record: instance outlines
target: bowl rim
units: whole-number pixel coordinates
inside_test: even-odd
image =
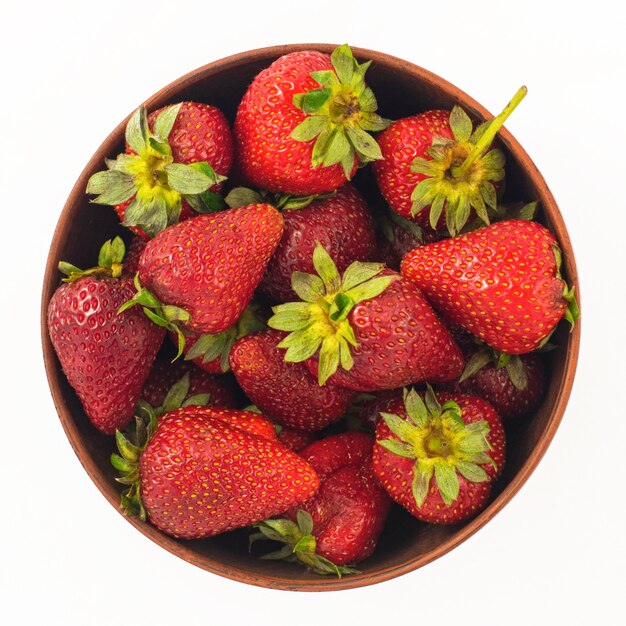
[[[268,574],[259,574],[200,555],[188,546],[162,533],[148,523],[124,515],[119,506],[119,500],[111,496],[109,481],[86,449],[60,388],[58,362],[48,335],[47,308],[56,283],[58,254],[66,239],[64,232],[73,212],[73,208],[84,196],[87,180],[94,170],[124,137],[124,130],[132,112],[107,136],[86,165],[72,188],[61,212],[52,238],[43,281],[40,322],[45,370],[54,404],[66,436],[83,467],[98,489],[123,517],[145,536],[178,557],[209,572],[240,582],[272,589],[295,591],[335,591],[366,586],[389,580],[418,569],[451,551],[483,527],[507,504],[526,482],[543,457],[561,423],[574,381],[580,345],[580,319],[569,336],[562,379],[551,414],[532,451],[510,482],[485,509],[442,543],[419,556],[375,571],[340,578],[290,579]],[[211,75],[228,70],[242,63],[269,62],[289,52],[313,50],[329,53],[338,46],[326,43],[298,43],[263,47],[237,53],[208,63],[177,78],[148,98],[143,105],[150,109],[162,106],[177,93]],[[539,193],[544,210],[550,216],[551,228],[563,251],[564,267],[570,286],[574,286],[580,306],[580,293],[574,253],[566,227],[555,200],[540,172],[522,147],[506,128],[501,128],[498,136],[507,149],[514,155]],[[492,117],[486,109],[462,90],[439,76],[407,60],[374,50],[350,46],[356,57],[370,60],[389,69],[410,73],[412,77],[445,92],[464,107],[480,118]]]

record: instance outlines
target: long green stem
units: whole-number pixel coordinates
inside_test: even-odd
[[[479,140],[461,165],[451,169],[451,174],[456,178],[462,178],[475,161],[484,153],[491,144],[495,136],[507,119],[527,94],[527,88],[522,86],[498,116],[493,119]]]

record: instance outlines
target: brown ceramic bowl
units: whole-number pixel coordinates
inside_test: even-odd
[[[422,524],[398,508],[390,518],[374,555],[360,564],[361,574],[335,579],[313,575],[292,564],[260,560],[248,554],[246,530],[236,531],[205,540],[187,541],[172,539],[139,519],[127,518],[138,530],[161,546],[185,560],[211,572],[246,583],[287,590],[336,590],[362,586],[386,580],[417,569],[453,549],[487,523],[518,491],[538,464],[551,441],[563,415],[573,382],[579,347],[579,324],[570,335],[562,322],[557,334],[558,349],[551,353],[549,387],[544,401],[534,416],[508,432],[508,454],[506,468],[496,487],[489,505],[482,513],[467,523],[448,527]],[[42,306],[42,341],[48,379],[55,405],[68,438],[85,469],[112,506],[118,508],[119,488],[108,458],[114,447],[112,439],[97,432],[88,421],[75,394],[66,381],[49,340],[46,321],[47,304],[59,282],[57,263],[62,259],[84,267],[92,266],[96,252],[104,240],[122,232],[115,213],[106,207],[90,206],[84,192],[88,178],[103,167],[105,157],[113,157],[123,149],[126,119],[113,131],[88,163],[73,189],[61,214],[50,249],[43,287]],[[354,49],[355,57],[374,60],[367,79],[379,98],[379,110],[384,116],[395,119],[431,108],[449,108],[458,103],[478,121],[490,115],[485,109],[462,91],[435,75],[406,61],[370,50]],[[272,47],[246,52],[211,63],[178,79],[146,101],[149,111],[184,99],[204,101],[220,107],[233,120],[239,100],[257,72],[285,53],[305,49],[316,49],[330,53],[336,46],[311,44]],[[554,232],[563,252],[565,278],[578,289],[577,275],[572,248],[561,214],[542,176],[521,146],[505,129],[498,135],[507,153],[507,199],[540,200],[546,225]]]

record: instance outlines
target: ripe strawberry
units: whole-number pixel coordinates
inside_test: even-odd
[[[157,358],[143,387],[140,397],[153,407],[162,409],[156,411],[159,415],[172,409],[188,405],[192,399],[203,400],[198,404],[228,407],[236,407],[242,405],[243,395],[232,375],[217,376],[206,372],[191,363],[180,360],[171,361],[164,358]]]
[[[276,347],[287,335],[275,330],[268,330],[251,334],[238,340],[232,349],[230,355],[230,366],[239,384],[250,399],[262,413],[284,425],[307,431],[315,431],[320,430],[341,417],[354,398],[355,393],[331,383],[320,387],[303,363],[284,362],[284,351]]]
[[[106,434],[112,434],[131,420],[144,383],[164,337],[164,331],[153,324],[138,311],[128,311],[118,314],[119,307],[135,293],[131,279],[122,276],[122,261],[124,254],[124,244],[119,237],[103,245],[99,257],[99,267],[84,271],[61,261],[58,269],[67,275],[66,282],[57,289],[49,302],[47,316],[49,334],[63,370],[70,384],[76,392],[88,417],[95,427]]]
[[[269,205],[259,204],[228,210],[215,214],[197,216],[162,231],[147,244],[140,258],[138,276],[138,293],[127,306],[141,304],[154,322],[178,333],[180,351],[185,343],[181,325],[193,333],[217,334],[233,326],[249,303],[262,276],[266,265],[282,235],[283,223],[281,214]]]
[[[480,396],[489,402],[496,410],[501,419],[506,422],[530,413],[538,407],[544,395],[547,383],[545,366],[540,353],[534,353],[519,355],[507,355],[500,353],[498,357],[494,357],[493,350],[478,350],[467,363],[465,372],[457,386],[460,391]]]
[[[294,271],[313,272],[312,254],[317,243],[321,244],[333,259],[339,271],[344,271],[353,261],[366,261],[376,255],[376,240],[375,225],[365,199],[352,184],[346,183],[332,195],[315,198],[279,198],[277,204],[282,210],[285,226],[282,238],[269,262],[259,288],[262,293],[275,303],[293,300],[296,296],[291,287],[291,276]],[[235,193],[231,192],[225,201],[231,206],[237,202]],[[262,197],[256,193],[258,202]]]
[[[316,437],[315,433],[305,431],[300,429],[291,428],[275,422],[275,428],[278,438],[283,445],[293,451],[298,452],[315,441]]]
[[[505,458],[505,434],[499,417],[491,405],[481,398],[469,395],[440,393],[438,398],[430,387],[423,399],[414,389],[405,394],[405,398],[393,403],[378,422],[373,457],[374,470],[377,478],[393,499],[419,519],[430,523],[453,524],[470,518],[486,505],[493,483],[502,471]]]
[[[134,236],[127,250],[124,260],[124,274],[133,277],[137,273],[139,265],[139,259],[148,240],[141,236]]]
[[[491,346],[507,354],[521,354],[535,350],[545,341],[563,316],[573,324],[579,314],[573,294],[560,275],[560,253],[554,236],[540,223],[520,220],[506,220],[458,237],[420,247],[408,253],[402,262],[401,272],[422,290],[437,309],[448,319],[460,324]]]
[[[152,416],[144,441],[134,443],[119,432],[117,438],[120,455],[112,455],[112,464],[123,474],[120,480],[131,486],[122,494],[122,506],[128,514],[137,514],[143,519],[147,519],[163,532],[177,538],[192,539],[208,537],[257,522],[269,516],[279,514],[311,497],[318,490],[319,480],[311,465],[278,442],[271,422],[259,414],[222,408],[190,406],[167,413],[159,423]]]
[[[137,110],[129,120],[126,130],[127,151],[113,160],[107,160],[108,169],[91,177],[87,187],[87,194],[99,194],[94,203],[113,205],[121,220],[137,234],[153,236],[165,228],[193,215],[193,211],[210,212],[223,208],[223,200],[215,193],[220,188],[233,163],[233,143],[230,128],[224,115],[217,107],[195,102],[183,102],[160,109],[148,115],[144,107]]]
[[[388,122],[375,113],[377,106],[375,96],[363,79],[369,63],[358,64],[347,45],[342,45],[329,55],[314,51],[293,52],[281,57],[257,75],[241,100],[237,113],[234,128],[238,164],[245,179],[253,186],[271,191],[303,196],[328,192],[336,189],[352,177],[358,164],[382,158],[375,139],[367,131],[378,131],[386,127]]]
[[[375,478],[372,466],[372,454],[373,438],[362,433],[346,432],[317,441],[300,452],[301,456],[316,470],[321,482],[319,490],[314,497],[286,513],[286,520],[269,519],[256,526],[260,532],[251,537],[251,542],[260,539],[272,539],[286,543],[283,549],[262,558],[298,560],[316,573],[341,575],[358,572],[347,564],[354,565],[368,557],[373,553],[391,504],[387,495]]]
[[[273,424],[277,437],[284,446],[295,452],[297,452],[314,442],[317,438],[316,433],[285,426],[274,420]],[[249,405],[244,409],[247,411],[261,413],[260,409],[254,405]]]
[[[213,374],[220,374],[230,371],[229,356],[233,345],[239,338],[266,328],[264,320],[269,317],[261,307],[252,302],[243,312],[234,325],[219,333],[213,334],[198,334],[185,330],[185,345],[183,349],[185,360],[191,361],[206,372]],[[174,343],[179,342],[176,332],[169,335]]]
[[[504,177],[504,154],[498,149],[489,149],[498,130],[526,94],[526,88],[522,87],[499,116],[473,129],[471,118],[457,105],[451,111],[430,110],[415,116],[397,120],[378,136],[383,158],[373,164],[374,173],[382,194],[394,211],[406,218],[414,219],[424,226],[439,227],[442,214],[448,230],[452,235],[458,234],[468,220],[472,209],[484,223],[489,224],[488,208],[496,210],[496,189]]]
[[[463,367],[462,355],[445,328],[421,293],[409,281],[379,264],[355,262],[340,276],[332,260],[321,245],[315,248],[313,262],[318,275],[294,272],[292,286],[303,302],[282,304],[273,308],[275,314],[268,322],[269,327],[291,332],[277,347],[287,349],[284,357],[287,362],[304,362],[317,375],[320,386],[330,380],[334,384],[359,391],[390,389],[420,381],[441,382],[458,378]]]
[[[416,223],[401,217],[398,213],[390,212],[379,216],[379,238],[377,253],[371,257],[386,264],[388,268],[399,271],[402,258],[411,250],[424,244],[438,241],[440,237],[430,226],[423,228]]]

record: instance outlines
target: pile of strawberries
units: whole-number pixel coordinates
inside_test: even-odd
[[[494,144],[498,129],[526,93],[523,87],[499,116],[476,127],[461,108],[425,111],[393,122],[378,115],[376,97],[364,80],[369,63],[358,63],[346,44],[329,55],[310,50],[286,54],[257,75],[240,102],[232,130],[224,113],[207,103],[183,102],[149,113],[141,107],[127,123],[125,152],[106,162],[107,169],[92,176],[86,189],[95,203],[113,206],[129,235],[103,243],[97,266],[85,271],[63,261],[58,268],[67,276],[48,304],[49,333],[64,372],[95,428],[117,440],[111,460],[123,484],[122,507],[175,538],[196,539],[251,526],[250,542],[270,539],[277,548],[263,557],[297,560],[316,573],[345,575],[373,552],[391,506],[399,504],[424,523],[453,524],[472,517],[485,506],[506,461],[504,425],[531,415],[543,398],[547,377],[543,354],[560,319],[574,323],[578,313],[573,293],[560,276],[561,255],[553,234],[535,219],[536,202],[503,204],[506,157]],[[365,195],[351,181],[375,180],[378,189]]]

